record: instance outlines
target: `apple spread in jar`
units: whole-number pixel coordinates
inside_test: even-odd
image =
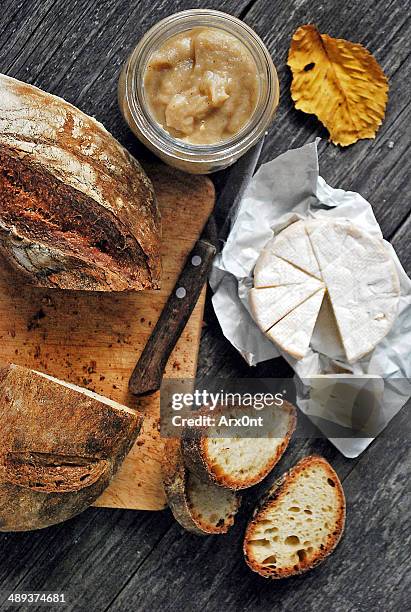
[[[156,121],[173,137],[191,144],[200,145],[214,144],[230,139],[240,132],[249,122],[257,106],[259,95],[259,74],[254,58],[245,45],[236,37],[222,30],[209,27],[196,27],[170,37],[150,56],[143,76],[144,94],[148,109]]]

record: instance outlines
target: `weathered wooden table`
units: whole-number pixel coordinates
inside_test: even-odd
[[[410,272],[411,200],[407,191],[410,166],[408,149],[411,123],[409,41],[411,35],[406,8],[402,0],[275,0],[212,0],[208,2],[157,0],[3,0],[0,7],[0,70],[62,96],[103,122],[136,155],[142,151],[124,124],[117,107],[116,84],[120,67],[142,33],[159,19],[181,9],[205,6],[226,11],[244,19],[265,41],[278,67],[282,93],[279,111],[264,147],[263,160],[268,160],[288,149],[324,136],[319,148],[322,176],[333,186],[358,191],[371,202],[385,237],[392,241],[405,267]],[[410,463],[408,410],[404,409],[358,461],[344,459],[326,440],[295,440],[279,468],[278,473],[309,452],[320,452],[334,465],[344,483],[348,505],[347,531],[342,543],[327,563],[304,577],[279,583],[267,581],[249,572],[241,556],[241,543],[247,504],[236,527],[226,536],[201,538],[184,533],[167,510],[156,513],[91,509],[65,524],[34,533],[0,534],[0,602],[10,590],[65,591],[69,610],[219,610],[396,611],[410,608],[410,494],[408,486]],[[362,141],[342,151],[326,141],[326,134],[315,119],[293,110],[289,92],[290,74],[285,64],[290,37],[299,25],[316,22],[321,32],[362,43],[375,54],[390,79],[390,95],[387,115],[375,141]],[[260,377],[290,374],[280,359],[250,369],[223,336],[208,301],[200,353],[200,374],[224,377]],[[216,177],[219,186],[225,177]]]

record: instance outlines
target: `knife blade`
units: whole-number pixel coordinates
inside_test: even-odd
[[[264,139],[255,145],[227,171],[225,185],[218,198],[214,209],[199,239],[187,258],[185,264],[141,355],[130,378],[129,389],[134,395],[143,395],[156,391],[160,388],[167,361],[190,317],[210,272],[212,262],[219,248],[224,242],[237,215],[240,202],[257,165]],[[216,219],[221,229],[217,236]]]

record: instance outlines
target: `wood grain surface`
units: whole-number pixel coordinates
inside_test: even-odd
[[[56,377],[93,390],[122,404],[144,411],[146,415],[140,435],[113,482],[97,502],[97,506],[150,510],[161,510],[165,505],[160,469],[162,446],[158,431],[159,405],[159,393],[151,394],[141,400],[129,393],[128,382],[134,367],[177,279],[187,256],[201,232],[214,206],[214,187],[206,176],[189,176],[161,164],[145,166],[153,182],[162,218],[162,285],[160,291],[106,293],[47,290],[25,285],[20,276],[3,265],[0,270],[0,362],[11,362],[45,372]],[[166,366],[166,377],[191,378],[195,376],[205,294],[203,293]],[[193,201],[197,207],[193,215]]]
[[[223,10],[243,18],[264,39],[279,71],[281,98],[277,116],[267,136],[262,157],[265,161],[320,136],[320,172],[331,186],[357,191],[370,201],[386,238],[392,241],[406,269],[411,273],[409,176],[410,172],[410,19],[406,4],[400,0],[229,0],[196,1],[176,0],[5,0],[0,13],[0,67],[3,72],[28,81],[64,97],[101,120],[136,156],[145,153],[122,121],[116,102],[116,83],[120,67],[142,33],[161,18],[181,9],[203,6]],[[409,407],[405,407],[389,426],[358,460],[346,460],[327,440],[294,438],[273,477],[309,453],[319,453],[330,461],[342,480],[347,498],[347,527],[343,541],[327,562],[304,577],[273,583],[249,572],[241,556],[241,542],[245,524],[258,491],[250,490],[234,529],[225,536],[199,538],[182,531],[169,511],[143,512],[91,509],[69,522],[40,532],[0,535],[0,610],[14,609],[4,600],[11,590],[54,590],[67,592],[67,610],[130,610],[207,612],[238,611],[262,612],[301,609],[308,612],[388,612],[409,609],[410,575],[408,557],[411,541],[409,474],[411,461]],[[294,110],[289,93],[290,77],[286,60],[291,34],[303,23],[316,23],[321,32],[362,43],[375,55],[389,78],[390,91],[387,115],[375,140],[365,140],[343,150],[331,144],[315,118]],[[230,378],[285,376],[292,374],[283,360],[275,359],[251,369],[223,336],[207,296],[198,367],[198,377],[215,376]],[[226,172],[212,177],[218,190],[224,185]]]

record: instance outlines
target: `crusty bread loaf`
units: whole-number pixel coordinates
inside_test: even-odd
[[[187,530],[200,535],[226,533],[233,524],[240,502],[239,496],[235,493],[202,480],[187,470],[184,464],[181,448],[181,440],[172,438],[165,441],[165,446],[162,466],[163,482],[169,506],[176,520]]]
[[[36,286],[65,289],[107,291],[137,290],[160,287],[160,217],[151,183],[137,161],[95,120],[63,100],[5,75],[0,76],[0,253]]]
[[[89,391],[16,365],[8,365],[0,369],[0,531],[18,531],[42,528],[68,519],[84,510],[96,500],[107,486],[138,435],[142,422],[142,417],[134,411]]]
[[[287,447],[296,425],[296,410],[290,403],[284,402],[283,406],[273,408],[270,421],[261,432],[261,437],[255,438],[244,437],[244,432],[240,431],[238,437],[221,437],[213,436],[214,427],[202,428],[195,431],[192,429],[184,436],[182,444],[185,463],[191,471],[204,480],[207,479],[220,486],[236,490],[247,488],[263,480],[279,460]],[[214,415],[225,414],[234,418],[241,416],[244,412],[249,415],[251,410],[239,408],[216,410]]]
[[[326,460],[317,456],[311,456],[303,459],[273,485],[257,508],[247,528],[244,541],[244,552],[246,561],[250,568],[263,576],[278,579],[300,574],[318,565],[334,550],[340,539],[344,528],[345,518],[345,499],[342,486],[336,473]]]

